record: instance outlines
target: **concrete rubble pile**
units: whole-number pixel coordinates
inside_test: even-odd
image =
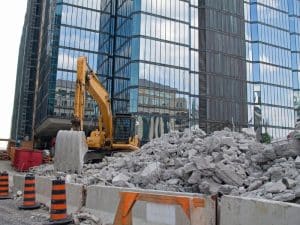
[[[68,175],[70,180],[88,185],[97,184],[160,190],[209,194],[214,194],[218,193],[258,198],[262,198],[300,203],[300,145],[297,140],[286,141],[268,145],[256,142],[254,133],[249,129],[245,129],[240,133],[225,129],[221,131],[217,131],[210,135],[200,130],[180,132],[173,132],[146,144],[138,152],[123,154],[116,154],[112,157],[106,157],[102,163],[85,165],[81,174]],[[43,174],[43,169],[41,168],[35,171]]]

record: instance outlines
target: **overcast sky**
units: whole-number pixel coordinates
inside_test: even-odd
[[[0,79],[0,123],[0,138],[10,138],[11,121],[13,106],[16,75],[17,67],[19,44],[21,36],[24,19],[26,10],[27,0],[9,0],[7,1],[2,1],[0,9],[0,25],[1,29],[0,42],[0,47],[1,51],[0,58],[0,72],[1,70]],[[0,148],[6,147],[6,143],[0,142]]]

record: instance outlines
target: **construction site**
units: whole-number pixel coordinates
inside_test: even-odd
[[[54,158],[41,157],[42,165],[31,167],[23,164],[23,168],[15,161],[0,161],[1,170],[5,169],[5,164],[9,175],[9,188],[4,193],[5,174],[1,172],[1,199],[9,196],[10,200],[1,200],[1,206],[3,201],[10,202],[12,208],[18,205],[31,208],[42,207],[36,211],[19,211],[26,217],[30,218],[29,222],[19,224],[64,224],[71,223],[78,224],[105,225],[112,224],[116,225],[139,224],[166,225],[247,225],[253,224],[262,225],[266,224],[279,225],[298,225],[300,220],[300,156],[299,140],[295,138],[278,140],[270,144],[262,144],[256,141],[256,136],[253,130],[247,128],[238,133],[227,128],[209,135],[201,130],[187,130],[183,132],[171,132],[144,145],[133,152],[119,153],[102,158],[100,163],[85,163],[80,158],[87,149],[85,138],[75,140],[81,152],[71,155],[72,161],[62,157],[57,151]],[[29,153],[33,154],[37,151],[20,148],[15,155]],[[35,191],[27,191],[26,188],[35,177]],[[57,205],[55,193],[62,193],[57,196],[62,198],[63,205]],[[56,182],[62,184],[55,189]],[[10,164],[14,165],[13,170]]]
[[[77,225],[300,225],[300,107],[299,44],[300,0],[262,1],[216,0],[212,1],[180,0],[48,0],[28,0],[20,43],[12,118],[9,138],[0,139],[8,145],[0,151],[0,225],[72,224]]]

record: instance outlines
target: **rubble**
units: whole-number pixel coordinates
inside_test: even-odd
[[[103,225],[103,224],[100,218],[97,217],[88,212],[84,212],[84,211],[82,212],[78,212],[73,215],[74,224],[77,225]]]
[[[244,129],[240,132],[233,132],[227,128],[221,131],[217,131],[209,135],[200,130],[169,133],[146,144],[138,151],[131,153],[118,153],[111,157],[104,158],[102,162],[97,164],[87,164],[83,166],[81,173],[70,175],[71,182],[82,183],[86,185],[101,184],[123,187],[133,187],[137,188],[184,192],[195,192],[207,194],[214,194],[218,193],[258,198],[263,198],[284,201],[299,202],[300,194],[300,146],[295,147],[293,140],[286,140],[270,144],[257,143],[255,133],[249,129]],[[35,168],[35,173],[51,175],[51,168],[47,167],[43,168]]]
[[[297,169],[300,169],[300,156],[298,156],[295,161],[295,165]]]

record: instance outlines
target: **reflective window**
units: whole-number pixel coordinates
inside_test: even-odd
[[[299,71],[299,57],[296,49],[299,49],[300,31],[295,29],[299,23],[299,1],[291,0],[280,0],[276,1],[270,0],[257,0],[249,5],[249,1],[245,1],[244,8],[246,21],[245,28],[247,63],[248,97],[249,106],[248,109],[249,123],[256,127],[255,122],[267,127],[272,137],[278,137],[286,135],[294,126],[295,119],[300,113],[297,113],[299,109],[296,105],[295,94],[299,88],[299,77],[297,71]],[[260,101],[256,102],[251,96],[257,94],[253,86],[259,86]],[[260,119],[256,118],[252,115],[260,111]]]

